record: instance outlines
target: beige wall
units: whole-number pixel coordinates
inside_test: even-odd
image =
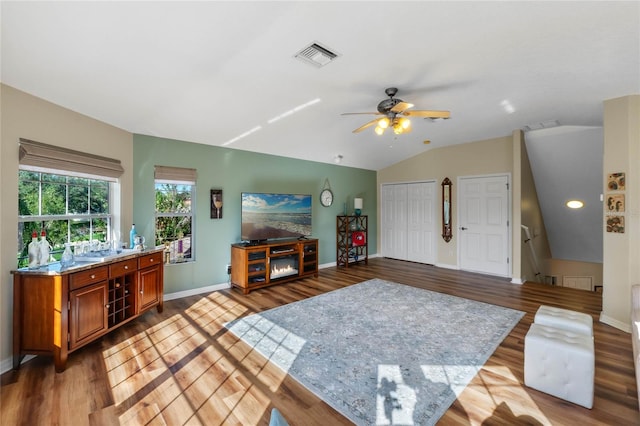
[[[457,213],[457,206],[455,202],[457,198],[457,178],[463,176],[474,176],[501,173],[512,173],[513,161],[512,136],[433,149],[378,171],[377,178],[378,192],[381,184],[431,180],[435,179],[438,186],[446,176],[453,182],[452,197],[453,239],[448,243],[438,237],[437,250],[437,264],[444,265],[457,266],[457,243],[458,231],[456,227]],[[380,242],[378,241],[377,253],[381,251]],[[441,203],[441,191],[438,191],[438,198]],[[378,218],[381,212],[378,204]]]
[[[0,190],[0,212],[2,220],[0,226],[0,267],[2,278],[0,285],[0,350],[1,372],[11,363],[12,339],[12,308],[13,286],[10,271],[16,267],[17,240],[18,186],[17,182],[18,168],[18,138],[25,138],[49,144],[112,158],[120,160],[125,171],[120,180],[122,200],[118,215],[121,219],[121,227],[131,223],[133,212],[133,163],[132,134],[32,96],[2,84],[0,90],[1,125],[0,170],[1,181]]]
[[[609,173],[626,172],[625,209],[625,233],[610,233],[603,229],[603,309],[600,321],[630,332],[630,317],[631,285],[640,283],[640,94],[604,101],[604,136],[603,193],[607,193],[606,178]]]
[[[562,285],[565,276],[589,276],[593,277],[593,285],[598,286],[602,285],[603,279],[603,264],[601,263],[584,262],[558,259],[548,259],[546,267],[546,274],[548,275],[557,277],[557,285]]]

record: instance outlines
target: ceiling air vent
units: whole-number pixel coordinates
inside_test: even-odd
[[[298,52],[295,56],[295,58],[314,65],[319,68],[327,64],[339,56],[339,54],[333,52],[327,48],[322,46],[316,42],[304,48]]]
[[[536,130],[538,130],[555,127],[560,126],[560,122],[557,120],[549,120],[541,122],[535,123],[523,126],[521,130],[525,132]]]

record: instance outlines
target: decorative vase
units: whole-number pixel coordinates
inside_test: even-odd
[[[74,257],[73,253],[71,249],[71,243],[65,243],[65,248],[60,260],[60,263],[62,268],[66,268],[73,265],[74,261]]]

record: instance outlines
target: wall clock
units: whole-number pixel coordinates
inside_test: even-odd
[[[327,207],[331,206],[333,203],[334,198],[333,193],[331,190],[328,178],[326,178],[324,184],[323,188],[320,194],[320,201],[322,205],[322,206]]]
[[[321,191],[320,196],[320,201],[322,205],[322,206],[327,207],[331,206],[333,202],[333,194],[331,190],[326,188]]]

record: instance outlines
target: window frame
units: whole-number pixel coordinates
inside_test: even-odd
[[[66,221],[66,236],[62,246],[66,243],[81,241],[102,240],[95,237],[94,221],[99,220],[104,220],[106,228],[103,239],[108,242],[113,234],[115,217],[113,197],[117,190],[113,178],[72,172],[61,170],[51,170],[20,164],[18,172],[18,196],[20,200],[20,187],[22,182],[36,183],[38,188],[38,214],[30,215],[25,215],[18,213],[17,245],[17,265],[20,266],[28,258],[25,249],[31,236],[25,235],[26,229],[31,228],[37,229],[38,237],[41,229],[47,230],[47,222]],[[65,214],[43,214],[43,185],[51,182],[65,187]],[[87,193],[87,211],[83,213],[69,213],[70,188],[74,186],[85,186],[73,182],[74,179],[86,179]],[[107,196],[106,194],[107,212],[91,213],[91,184],[93,180],[106,185]],[[72,221],[88,222],[89,229],[88,240],[82,239],[73,240]],[[62,254],[64,247],[54,247],[50,254],[56,259]],[[25,179],[21,178],[21,172],[37,173],[37,179]],[[43,176],[56,176],[48,180],[43,178]],[[36,227],[27,227],[26,224],[36,224]],[[59,177],[65,177],[64,182],[59,181]]]
[[[189,187],[189,211],[182,212],[176,211],[160,212],[157,205],[154,205],[154,244],[158,243],[158,218],[165,218],[188,217],[190,221],[189,249],[190,253],[189,257],[184,258],[178,249],[178,239],[163,243],[165,247],[165,252],[169,252],[169,259],[164,262],[170,264],[192,263],[196,261],[196,252],[195,248],[196,238],[196,193],[195,170],[164,167],[162,173],[157,172],[160,166],[156,166],[156,172],[154,180],[154,203],[157,198],[157,194],[160,185],[174,185],[178,186]],[[167,174],[167,169],[174,169],[178,171],[177,175],[177,179],[171,179],[171,174]],[[189,171],[193,171],[194,177],[185,176],[184,170]]]

